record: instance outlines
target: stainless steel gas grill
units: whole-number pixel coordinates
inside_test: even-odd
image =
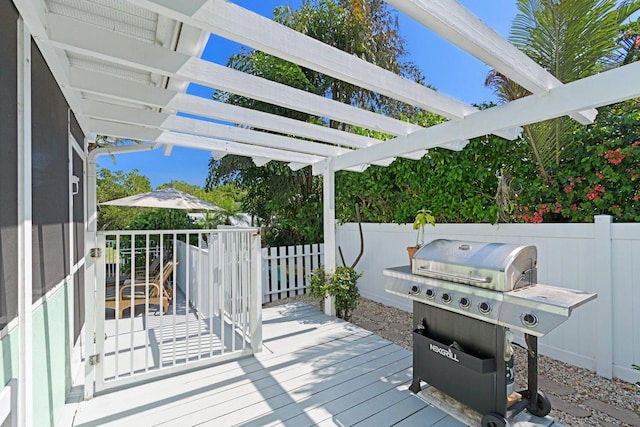
[[[596,294],[537,284],[537,251],[534,245],[521,246],[509,244],[456,241],[440,239],[423,246],[414,256],[412,267],[399,267],[384,270],[387,291],[413,300],[414,345],[413,358],[414,380],[410,390],[423,396],[421,380],[481,415],[480,425],[489,427],[506,426],[525,409],[534,416],[545,417],[551,409],[550,402],[537,388],[537,339],[554,329],[569,317],[573,309],[595,298]],[[510,348],[511,331],[523,332],[528,349],[528,388],[514,394],[509,387],[513,377],[511,369]]]

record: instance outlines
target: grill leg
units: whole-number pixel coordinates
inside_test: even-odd
[[[409,390],[415,394],[418,394],[421,390],[420,378],[418,377],[414,377],[411,385],[409,388]]]
[[[538,389],[538,365],[537,367],[538,352],[537,337],[524,334],[529,351],[528,352],[528,403],[527,410],[533,415],[540,417],[544,417],[549,414],[552,408],[549,399],[542,393]]]
[[[538,382],[538,368],[537,364],[538,354],[538,344],[536,336],[525,334],[525,341],[527,344],[528,349],[527,353],[528,375],[529,406],[528,408],[531,413],[537,406]]]

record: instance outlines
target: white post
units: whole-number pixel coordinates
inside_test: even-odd
[[[253,353],[259,353],[262,349],[262,277],[261,279],[262,272],[261,261],[262,261],[261,238],[260,231],[252,232],[251,241],[251,290],[253,293],[250,303],[251,344]],[[221,313],[221,318],[223,317]]]
[[[32,278],[32,180],[31,87],[31,34],[21,17],[17,24],[17,48],[18,80],[17,84],[18,126],[18,207],[18,284],[19,288],[18,315],[19,340],[18,383],[18,407],[17,411],[18,427],[31,427],[33,420],[33,365]]]
[[[261,267],[262,295],[262,303],[268,303],[270,298],[269,289],[269,265],[270,267],[269,252],[270,248],[261,248]]]
[[[329,158],[325,161],[323,173],[323,210],[324,244],[324,265],[326,274],[334,271],[336,266],[336,253],[335,214],[335,172],[333,168],[333,159]],[[336,315],[334,298],[327,296],[324,302],[324,306],[325,314],[332,316]]]
[[[85,343],[84,350],[85,372],[84,395],[85,399],[92,399],[94,391],[95,373],[94,367],[89,362],[89,357],[95,353],[95,318],[96,314],[95,309],[96,259],[90,256],[90,252],[92,248],[97,248],[97,212],[96,177],[97,172],[96,157],[93,153],[89,155],[87,162],[86,191],[87,195],[86,204],[86,220],[87,228],[85,234]]]
[[[99,156],[121,153],[155,150],[161,146],[157,144],[138,144],[126,146],[99,148],[89,153],[86,163],[86,209],[85,222],[86,226],[85,235],[85,343],[84,350],[85,374],[84,395],[85,399],[91,399],[94,393],[95,371],[89,362],[89,357],[96,353],[95,326],[97,314],[104,316],[104,311],[97,313],[95,305],[96,297],[96,284],[97,276],[96,263],[98,259],[91,256],[91,249],[98,248],[97,235],[97,165],[96,160]],[[101,256],[105,256],[104,252]]]
[[[596,302],[598,309],[599,316],[596,333],[597,341],[597,357],[596,366],[598,375],[608,378],[612,378],[613,360],[613,342],[612,271],[612,256],[611,231],[612,217],[608,215],[597,215],[594,219],[594,235],[595,259],[596,263],[595,268],[595,276],[597,285],[599,290]]]

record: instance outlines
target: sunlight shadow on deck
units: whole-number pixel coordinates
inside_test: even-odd
[[[346,322],[326,316],[316,308],[300,304],[293,304],[288,306],[263,310],[264,334],[269,350],[253,356],[99,396],[90,401],[82,402],[77,413],[75,426],[122,425],[149,426],[182,426],[199,424],[215,426],[238,425],[255,426],[278,425],[394,425],[433,425],[443,421],[447,426],[452,420],[436,409],[429,406],[407,390],[411,380],[412,357],[410,352],[365,330]]]
[[[228,323],[224,323],[224,344],[221,337],[222,323],[219,316],[208,318],[202,317],[194,307],[187,306],[184,296],[181,292],[176,292],[175,308],[171,305],[167,314],[161,314],[150,310],[148,315],[144,316],[144,308],[136,311],[137,316],[118,319],[110,318],[105,320],[105,340],[104,363],[105,380],[107,381],[148,371],[183,364],[189,361],[199,360],[242,348],[243,339],[239,333],[233,331]]]

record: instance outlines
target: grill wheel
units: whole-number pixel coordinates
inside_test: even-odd
[[[538,392],[536,402],[535,408],[527,408],[529,412],[533,415],[540,417],[544,417],[549,414],[552,408],[549,400],[542,392]]]
[[[507,421],[505,417],[496,413],[490,413],[484,415],[481,422],[482,427],[507,427]]]

